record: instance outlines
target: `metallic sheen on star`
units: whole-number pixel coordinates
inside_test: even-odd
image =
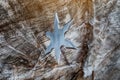
[[[46,35],[50,40],[51,41],[49,46],[47,48],[45,52],[46,54],[50,53],[53,48],[55,49],[55,53],[57,61],[59,62],[60,58],[60,56],[61,52],[60,47],[64,45],[65,47],[76,48],[72,43],[72,42],[64,38],[66,37],[64,36],[66,31],[68,30],[72,22],[72,20],[71,20],[67,23],[66,23],[62,29],[59,29],[59,21],[57,13],[55,13],[54,26],[54,31],[52,32],[48,32],[50,31],[46,32]]]

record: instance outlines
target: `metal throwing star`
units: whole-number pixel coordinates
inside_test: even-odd
[[[72,42],[66,39],[65,39],[64,35],[65,33],[69,28],[72,22],[72,20],[71,20],[67,23],[66,23],[62,29],[59,29],[59,21],[57,13],[55,13],[54,24],[54,31],[52,32],[48,32],[50,31],[46,32],[46,35],[50,40],[51,41],[49,46],[47,48],[45,52],[46,54],[50,53],[53,48],[55,49],[55,54],[57,55],[55,55],[58,62],[60,61],[60,57],[61,51],[60,49],[62,45],[63,46],[64,44],[65,47],[76,48],[72,43]]]

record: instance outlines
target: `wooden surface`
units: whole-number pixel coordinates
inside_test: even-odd
[[[57,80],[99,80],[120,80],[120,67],[119,69],[120,63],[120,45],[119,47],[120,41],[120,12],[120,0],[0,0],[0,80]],[[57,63],[54,57],[54,50],[48,55],[44,57],[44,52],[49,43],[49,39],[45,35],[46,31],[53,31],[54,13],[57,11],[60,21],[61,28],[67,22],[71,19],[73,19],[73,24],[69,30],[66,34],[66,38],[70,39],[77,47],[77,50],[68,49],[66,48],[62,49],[63,55],[61,55],[62,61],[61,65]]]

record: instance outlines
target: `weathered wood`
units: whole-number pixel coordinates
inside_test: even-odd
[[[120,12],[119,8],[120,4],[120,0],[0,0],[0,80],[57,80],[98,80],[96,79],[103,80],[119,80],[120,72],[120,51],[119,47],[120,41]],[[62,56],[61,54],[61,63],[58,65],[55,59],[54,50],[49,55],[45,56],[46,45],[47,47],[50,40],[44,35],[48,31],[53,31],[54,13],[57,12],[60,20],[60,25],[62,26],[71,19],[73,19],[73,22],[65,37],[69,39],[77,46],[77,50],[69,49],[61,47]]]

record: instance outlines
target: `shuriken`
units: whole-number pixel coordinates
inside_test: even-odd
[[[54,24],[54,31],[52,32],[48,32],[50,31],[46,32],[46,35],[50,40],[51,41],[49,46],[47,48],[45,52],[46,54],[50,53],[53,48],[55,49],[56,58],[59,63],[60,59],[61,49],[60,51],[61,46],[72,48],[76,48],[72,43],[72,42],[66,39],[65,39],[64,35],[69,28],[72,22],[72,20],[71,20],[67,23],[66,23],[62,29],[59,29],[59,21],[57,13],[55,13]]]

